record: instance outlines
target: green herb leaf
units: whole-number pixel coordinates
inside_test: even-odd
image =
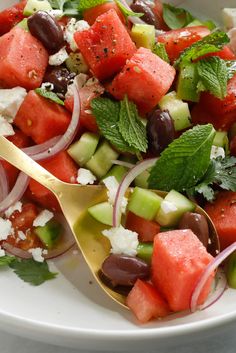
[[[164,150],[151,171],[148,181],[150,188],[168,191],[172,189],[179,191],[183,191],[196,185],[206,172],[210,162],[210,157],[211,149],[215,133],[214,127],[210,124],[205,125],[198,125],[182,134],[179,138],[175,140]]]
[[[80,12],[82,12],[86,10],[102,4],[107,2],[107,0],[79,0],[81,1],[77,2],[78,4],[78,8]]]
[[[228,70],[225,61],[218,57],[211,57],[211,58],[200,60],[197,64],[197,68],[199,77],[206,91],[208,91],[218,98],[223,99],[227,94],[227,90]]]
[[[52,8],[56,9],[60,9],[62,12],[65,4],[65,3],[69,1],[70,0],[48,0],[50,4],[52,7]]]
[[[9,266],[10,263],[15,260],[15,257],[6,255],[1,257],[0,258],[0,267]]]
[[[165,48],[165,44],[163,43],[154,43],[152,50],[153,53],[160,57],[160,58],[168,63],[170,62],[169,59],[168,55]]]
[[[141,17],[145,14],[143,13],[137,13],[130,10],[125,7],[119,0],[115,0],[116,3],[121,11],[125,17],[130,17],[128,16],[137,17]]]
[[[194,20],[194,17],[186,10],[185,9],[176,7],[169,4],[163,4],[163,17],[165,22],[168,26],[168,27],[172,29],[176,29],[181,28],[186,26]]]
[[[97,97],[99,98],[94,98],[91,102],[91,106],[93,114],[95,115],[97,124],[98,124],[99,128],[106,139],[112,143],[116,148],[123,152],[128,152],[135,153],[135,151],[124,139],[122,135],[119,130],[118,124],[119,120],[120,108],[120,103],[111,100],[107,98]]]
[[[146,152],[147,148],[147,144],[146,129],[138,116],[138,112],[136,106],[133,102],[129,102],[127,96],[120,102],[121,105],[118,125],[120,132],[124,139],[130,146],[139,151]]]
[[[228,43],[229,43],[229,38],[226,33],[219,30],[217,30],[200,40],[196,42],[186,49],[185,50],[175,62],[175,66],[179,66],[182,62],[190,62],[197,59],[202,56],[206,54],[219,51],[222,47]]]
[[[38,88],[34,90],[36,91],[35,92],[43,97],[52,101],[58,104],[63,105],[64,105],[64,102],[58,97],[56,93],[52,92],[42,88]]]
[[[48,266],[47,262],[37,262],[32,259],[26,259],[22,260],[16,259],[9,264],[9,265],[14,271],[14,273],[24,281],[33,285],[37,286],[43,283],[47,280],[49,280],[55,278],[57,274],[55,273],[50,272]]]

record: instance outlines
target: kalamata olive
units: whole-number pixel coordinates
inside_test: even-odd
[[[35,37],[41,42],[51,55],[59,51],[63,47],[64,43],[64,39],[63,32],[60,26],[54,18],[50,16],[47,12],[39,11],[34,14],[28,18],[28,26],[31,34]]]
[[[148,142],[149,150],[152,154],[157,155],[162,151],[174,140],[175,134],[174,124],[172,119],[168,111],[164,110],[156,109],[148,115],[148,121],[146,126]]]
[[[178,224],[179,229],[191,229],[195,235],[196,235],[206,248],[207,248],[208,244],[209,234],[209,229],[206,217],[203,215],[197,213],[187,212],[182,216],[180,220],[179,225]]]
[[[156,19],[151,7],[154,4],[149,1],[137,0],[130,5],[131,10],[135,12],[141,13],[145,14],[141,17],[142,20],[148,24],[153,25],[156,27]]]
[[[120,285],[129,286],[134,285],[137,279],[145,279],[149,277],[150,269],[148,264],[144,261],[135,257],[131,256],[124,255],[118,254],[112,254],[106,258],[102,265],[101,269],[103,273],[111,282],[113,286]]]
[[[60,94],[64,96],[67,91],[67,89],[68,85],[72,83],[75,76],[75,74],[74,73],[70,73],[66,68],[62,67],[52,67],[47,70],[47,71],[44,77],[43,81],[52,83],[54,87],[53,91]]]

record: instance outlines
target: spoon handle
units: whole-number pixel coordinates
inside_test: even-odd
[[[37,163],[12,143],[4,137],[0,135],[0,157],[4,159],[17,168],[23,172],[37,181],[51,191],[56,195],[57,193],[57,186],[62,182],[54,176]]]

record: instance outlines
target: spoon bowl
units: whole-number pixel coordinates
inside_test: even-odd
[[[54,193],[61,207],[63,213],[72,231],[78,246],[81,251],[86,262],[99,285],[111,298],[121,305],[126,307],[125,302],[125,295],[121,294],[110,288],[102,281],[99,275],[102,264],[105,259],[110,253],[110,243],[108,239],[101,234],[102,230],[108,227],[98,222],[89,215],[87,211],[89,207],[107,200],[107,191],[104,185],[89,185],[84,186],[76,184],[71,184],[63,182],[58,179],[42,167],[13,144],[4,137],[0,135],[0,157],[6,160],[20,170],[41,184]],[[210,218],[202,208],[196,205],[196,212],[206,216],[209,227],[211,244],[210,242],[208,250],[214,257],[219,250],[219,242],[216,230]],[[154,190],[160,196],[164,197],[166,192]]]

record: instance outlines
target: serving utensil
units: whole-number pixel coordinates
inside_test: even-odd
[[[99,273],[103,262],[110,252],[110,243],[108,239],[101,234],[101,231],[107,227],[94,220],[88,213],[87,210],[91,206],[107,200],[107,189],[102,185],[82,185],[65,183],[61,181],[54,176],[37,163],[4,137],[0,135],[0,157],[4,159],[51,191],[56,197],[61,207],[63,213],[72,231],[78,246],[81,251],[86,262],[99,285],[112,299],[123,306],[125,306],[125,295],[121,294],[110,288],[101,280]],[[214,225],[209,217],[201,207],[197,206],[195,211],[202,214],[207,218],[209,227],[211,243],[208,249],[214,256],[219,249],[219,243],[217,234]],[[155,190],[156,193],[162,197],[167,194],[164,192]]]

